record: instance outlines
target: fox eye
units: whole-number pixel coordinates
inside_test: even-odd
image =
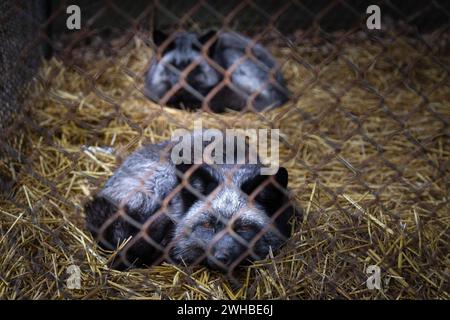
[[[212,223],[208,221],[204,222],[200,225],[204,228],[207,229],[212,229],[213,227]]]
[[[253,231],[254,230],[254,226],[250,224],[241,224],[243,225],[239,225],[235,228],[236,230],[236,231],[240,232],[244,232]]]
[[[244,182],[241,187],[241,190],[248,195],[252,195],[257,188],[265,181],[264,177],[259,177],[251,179],[250,179]]]

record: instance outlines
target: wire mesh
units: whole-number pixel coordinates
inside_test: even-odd
[[[3,138],[0,142],[1,234],[1,296],[7,298],[136,298],[143,297],[200,299],[321,298],[449,298],[448,287],[448,122],[450,114],[448,4],[443,1],[415,2],[400,5],[387,1],[377,1],[382,13],[381,30],[369,30],[366,24],[368,3],[359,1],[249,1],[138,1],[132,2],[106,1],[81,1],[81,30],[66,30],[66,1],[38,2],[35,8],[24,2],[6,2],[7,10],[2,10],[2,109]],[[173,131],[181,128],[191,131],[197,119],[201,119],[205,128],[280,129],[280,171],[266,177],[255,172],[262,164],[211,164],[178,165],[171,160]],[[238,58],[225,65],[226,50],[217,50],[225,34],[238,38]],[[160,66],[167,77],[155,83],[170,83],[157,98],[148,83],[152,67]],[[370,289],[368,267],[374,265],[381,269],[381,288]],[[206,89],[192,79],[199,75],[215,77]],[[266,93],[271,97],[281,95],[287,98],[258,104]],[[24,26],[34,26],[35,32],[16,29],[19,16]],[[179,45],[182,58],[166,59]],[[250,90],[246,85],[251,76],[260,82]],[[79,277],[80,287],[67,286],[74,276]],[[153,36],[158,29],[166,33],[161,42]],[[176,44],[183,31],[193,37]],[[253,70],[240,81],[245,66]],[[9,109],[17,112],[12,124]]]

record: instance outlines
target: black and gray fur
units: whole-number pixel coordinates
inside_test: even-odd
[[[152,59],[145,81],[145,92],[148,98],[158,103],[162,101],[172,106],[183,106],[190,109],[201,107],[201,102],[206,95],[218,84],[221,78],[219,72],[212,67],[201,53],[202,46],[207,40],[208,36],[200,37],[194,33],[190,32],[176,33],[170,42],[166,35],[158,31],[154,32],[153,40],[156,46],[161,46],[165,49],[159,51],[160,57],[156,54]],[[177,85],[181,84],[181,73],[194,62],[198,64],[186,75],[186,85],[179,89],[173,94],[167,93]]]
[[[274,176],[264,176],[260,174],[261,164],[227,165],[206,165],[174,164],[169,157],[175,142],[169,141],[145,146],[128,157],[107,182],[102,190],[85,206],[87,223],[89,229],[103,247],[112,250],[128,238],[133,238],[121,249],[112,266],[117,269],[156,264],[166,260],[184,265],[205,264],[211,268],[230,271],[240,264],[250,260],[258,260],[266,257],[270,249],[277,250],[289,235],[289,220],[293,215],[294,210],[287,191],[288,173],[283,167]]]
[[[237,110],[256,111],[261,111],[267,108],[275,108],[287,102],[289,94],[282,74],[274,58],[264,47],[239,33],[222,31],[218,32],[210,31],[201,36],[192,32],[179,32],[172,37],[168,37],[160,32],[154,33],[154,41],[156,45],[165,49],[153,58],[146,77],[145,90],[147,97],[156,102],[165,102],[171,106],[188,108],[193,109],[202,107],[204,101],[212,112],[224,112],[226,108]],[[182,82],[181,72],[194,65],[193,69],[185,75],[186,84],[172,94],[168,92]],[[231,84],[223,80],[226,73],[230,73]],[[213,89],[218,90],[208,96]],[[222,83],[227,85],[221,87]]]

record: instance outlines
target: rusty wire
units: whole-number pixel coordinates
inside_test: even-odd
[[[343,54],[345,47],[358,36],[367,16],[354,8],[351,1],[331,1],[316,13],[297,0],[285,1],[272,12],[267,12],[252,0],[239,1],[230,11],[223,14],[216,10],[213,3],[205,0],[198,0],[180,17],[171,12],[163,1],[153,1],[138,15],[130,15],[114,1],[104,0],[100,8],[80,30],[61,40],[52,38],[47,32],[48,28],[64,14],[65,2],[53,9],[45,21],[35,21],[21,2],[14,4],[3,21],[12,15],[21,14],[38,30],[34,41],[24,46],[17,60],[18,65],[44,44],[51,47],[63,70],[70,70],[82,78],[89,87],[83,92],[83,96],[93,95],[110,110],[109,114],[99,116],[98,121],[85,122],[78,117],[79,104],[58,94],[53,88],[61,70],[53,69],[48,73],[40,73],[33,79],[40,87],[39,95],[58,103],[65,111],[62,117],[53,123],[36,116],[32,101],[24,101],[26,108],[2,133],[5,138],[0,141],[2,172],[13,172],[16,184],[26,189],[21,182],[32,178],[47,188],[40,198],[31,204],[29,199],[11,195],[5,196],[2,212],[22,210],[36,228],[51,236],[51,242],[45,245],[61,248],[65,247],[64,226],[56,229],[40,222],[40,214],[57,201],[65,205],[70,214],[57,211],[51,214],[64,216],[64,222],[77,217],[72,223],[84,230],[82,206],[103,186],[105,180],[88,177],[91,195],[70,197],[59,190],[58,185],[64,183],[86,157],[86,146],[96,146],[103,139],[104,129],[116,121],[123,121],[136,133],[134,138],[119,151],[128,155],[146,136],[147,124],[126,114],[127,101],[137,93],[144,97],[143,83],[150,61],[138,72],[126,66],[120,66],[121,73],[132,79],[128,87],[123,87],[119,97],[103,90],[99,84],[110,68],[116,64],[115,56],[139,38],[160,60],[166,47],[172,42],[180,30],[203,30],[194,20],[199,10],[206,10],[219,20],[220,30],[234,30],[234,20],[251,7],[262,15],[267,23],[256,32],[248,32],[252,40],[241,57],[227,71],[208,55],[208,49],[219,36],[213,36],[201,49],[202,56],[223,78],[205,97],[187,83],[187,77],[201,62],[193,61],[182,70],[167,65],[180,76],[180,82],[165,93],[158,106],[148,110],[148,119],[164,117],[171,127],[189,129],[183,119],[173,117],[165,104],[180,89],[189,87],[201,100],[200,108],[223,129],[233,127],[233,121],[222,114],[214,114],[208,105],[224,86],[240,92],[231,79],[231,74],[245,58],[260,64],[252,49],[258,42],[285,49],[289,52],[277,61],[280,69],[284,70],[293,62],[304,68],[310,76],[298,87],[288,82],[300,79],[286,79],[291,90],[289,100],[275,117],[256,112],[251,104],[267,85],[277,85],[274,69],[264,86],[249,97],[248,104],[239,117],[255,111],[254,118],[272,129],[284,119],[296,115],[304,124],[302,137],[319,139],[327,151],[316,164],[297,156],[306,143],[281,136],[281,141],[288,154],[284,162],[294,161],[308,177],[295,191],[310,190],[310,184],[314,185],[309,204],[298,194],[290,195],[296,206],[303,209],[304,216],[296,216],[294,235],[285,246],[292,247],[314,233],[316,244],[327,243],[326,252],[305,259],[295,253],[283,262],[297,259],[303,270],[302,279],[312,279],[321,289],[308,296],[305,291],[297,292],[297,283],[284,282],[283,290],[288,298],[304,295],[308,297],[353,296],[349,289],[342,289],[348,281],[345,270],[353,270],[355,279],[366,279],[357,255],[342,256],[344,271],[326,275],[327,256],[339,245],[331,232],[321,228],[329,223],[316,224],[308,219],[309,207],[314,205],[317,221],[333,210],[356,223],[347,227],[354,233],[361,233],[359,221],[365,217],[384,231],[387,238],[400,231],[392,229],[395,221],[401,224],[402,215],[391,210],[393,204],[382,197],[394,185],[401,187],[413,211],[424,203],[424,196],[435,193],[436,203],[424,205],[429,215],[423,220],[432,222],[438,230],[448,230],[448,140],[443,140],[444,160],[432,158],[430,150],[437,139],[448,137],[448,93],[448,12],[439,1],[431,1],[427,6],[411,14],[405,14],[389,0],[378,3],[396,13],[405,24],[374,32],[363,31],[364,36],[381,48],[369,65],[361,66]],[[111,216],[99,230],[96,240],[107,243],[104,234],[111,225],[121,219],[139,230],[125,246],[125,250],[109,256],[103,252],[107,262],[118,259],[127,266],[133,266],[125,254],[132,245],[142,240],[164,253],[155,263],[172,262],[169,252],[177,239],[173,239],[165,246],[155,242],[147,231],[165,217],[170,201],[184,189],[196,192],[188,179],[195,169],[185,174],[180,184],[164,199],[156,199],[161,207],[143,224],[126,213],[127,200],[139,191],[153,198],[144,188],[131,191],[118,206],[117,214]],[[83,52],[84,42],[98,34],[96,19],[113,11],[129,24],[115,42],[104,41],[111,53],[106,62],[95,70],[86,70],[77,52]],[[67,165],[55,175],[46,176],[38,173],[35,166],[42,156],[33,146],[19,141],[20,132],[39,138],[40,144],[67,158]],[[431,297],[421,293],[424,276],[436,297],[448,297],[447,287],[423,275],[421,269],[407,275],[407,280],[400,280],[396,296]],[[155,11],[170,15],[176,22],[168,31],[169,37],[158,47],[148,39],[151,30],[142,30],[142,25],[151,19],[155,25]],[[411,79],[426,57],[446,75],[426,91],[416,85]],[[387,59],[401,77],[382,90],[375,87],[368,78],[374,65]],[[311,25],[297,34],[286,34],[279,30],[280,21],[288,11],[300,9],[312,19]],[[427,38],[414,27],[414,20],[429,8],[440,10],[447,20]],[[220,232],[194,265],[211,255],[210,249],[226,233],[245,246],[243,257],[253,253],[254,244],[268,229],[278,232],[269,224],[248,243],[232,229],[230,221],[225,220],[226,228]],[[323,19],[339,6],[359,18],[345,31],[334,32],[322,27]],[[36,260],[51,257],[34,257],[22,247],[15,252],[34,266],[34,273],[56,283],[57,296],[72,297],[63,280],[48,273]],[[68,150],[55,139],[61,127],[73,122],[81,130],[88,132],[84,138],[84,146]],[[356,88],[376,98],[376,104],[357,114],[345,107],[346,94]],[[364,141],[376,151],[356,164],[342,155],[347,143],[356,137]],[[376,111],[395,123],[397,129],[383,136],[382,141],[364,128]],[[352,80],[343,79],[341,88],[332,87],[324,76],[329,65],[341,60],[355,76]],[[423,160],[433,173],[420,185],[412,184],[406,176],[407,165],[416,160]],[[388,97],[405,86],[418,97],[406,112],[398,113]],[[411,150],[404,149],[402,163],[392,161],[385,151],[386,147],[399,134],[415,147]],[[442,126],[430,136],[418,139],[410,122],[425,114],[429,122],[436,121]],[[395,59],[389,57],[389,44],[398,40],[415,54],[407,65],[397,65]],[[308,112],[302,105],[304,97],[314,90],[326,93],[329,100],[317,113]],[[305,57],[298,46],[307,41],[317,42],[316,49],[329,48],[328,55],[316,63]],[[343,134],[337,140],[322,123],[334,114],[342,116],[352,129],[342,127]],[[378,257],[371,251],[368,256],[393,277],[398,276],[399,263],[389,255]],[[9,213],[1,230],[2,240],[12,249],[19,235],[11,231],[15,223],[8,220],[12,216],[19,221],[15,213]],[[357,185],[361,194],[372,197],[362,205],[349,201],[354,207],[344,207],[341,201]],[[330,165],[345,167],[345,177],[334,184],[324,182],[323,178]],[[447,110],[436,110],[430,103],[433,92],[447,88]],[[229,266],[225,273],[227,280],[238,287],[242,279],[238,265],[243,261],[241,257]],[[364,169],[374,163],[390,173],[375,184]],[[171,295],[153,281],[144,278],[141,285],[150,287],[163,298]],[[186,277],[186,282],[208,298],[216,297],[210,292],[205,291],[194,278]],[[316,187],[327,196],[328,201],[317,204],[313,201]],[[419,232],[399,241],[410,243],[423,241]],[[121,294],[130,297],[138,295],[140,288],[132,287],[127,290],[121,290]],[[268,272],[275,280],[280,278],[276,265],[269,264]],[[207,202],[206,210],[211,208],[210,200],[220,188],[207,197],[201,194],[194,195]],[[15,288],[21,297],[34,297],[30,289]],[[142,184],[153,177],[150,169],[140,177]],[[375,241],[369,233],[367,247],[375,249]],[[433,262],[435,258],[431,249],[423,254]],[[448,255],[448,247],[439,252],[441,258]],[[379,211],[386,221],[378,220],[375,209]],[[98,250],[94,241],[88,246],[90,250]],[[186,273],[196,271],[190,266],[185,266]],[[261,187],[249,196],[254,200]],[[436,280],[445,276],[434,271]],[[273,216],[272,221],[281,213],[282,208]],[[444,46],[439,45],[440,37],[444,38]],[[393,293],[380,296],[394,298]],[[447,218],[442,218],[442,211],[446,212]],[[273,179],[266,184],[277,184]],[[123,161],[119,152],[115,155]],[[336,230],[340,226],[329,226]]]

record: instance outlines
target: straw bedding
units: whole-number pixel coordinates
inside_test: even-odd
[[[103,51],[86,48],[75,50],[69,60],[52,59],[44,64],[27,102],[27,112],[15,135],[9,136],[5,144],[18,152],[2,159],[0,171],[16,181],[1,199],[0,298],[61,298],[208,299],[321,298],[368,299],[431,298],[448,299],[449,245],[448,168],[449,160],[448,121],[450,114],[450,88],[448,84],[449,54],[442,50],[431,51],[419,41],[407,38],[379,41],[352,37],[337,43],[307,41],[289,48],[270,48],[281,62],[290,90],[298,97],[282,108],[258,114],[229,113],[218,115],[164,108],[149,101],[141,94],[143,75],[152,50],[138,36],[120,44],[116,55],[106,55]],[[192,128],[194,119],[202,119],[204,127],[227,128],[279,128],[282,138],[280,153],[281,164],[289,170],[289,185],[296,202],[304,211],[304,215],[293,222],[293,236],[280,252],[268,259],[240,269],[233,278],[199,267],[188,269],[167,264],[124,272],[107,269],[109,255],[97,247],[84,225],[83,203],[104,183],[124,157],[144,143],[161,141],[170,137],[175,128]],[[370,264],[381,267],[382,290],[368,290],[366,269]],[[81,269],[81,289],[69,290],[66,285],[67,269],[73,263]],[[114,155],[89,148],[93,146],[114,148]]]

